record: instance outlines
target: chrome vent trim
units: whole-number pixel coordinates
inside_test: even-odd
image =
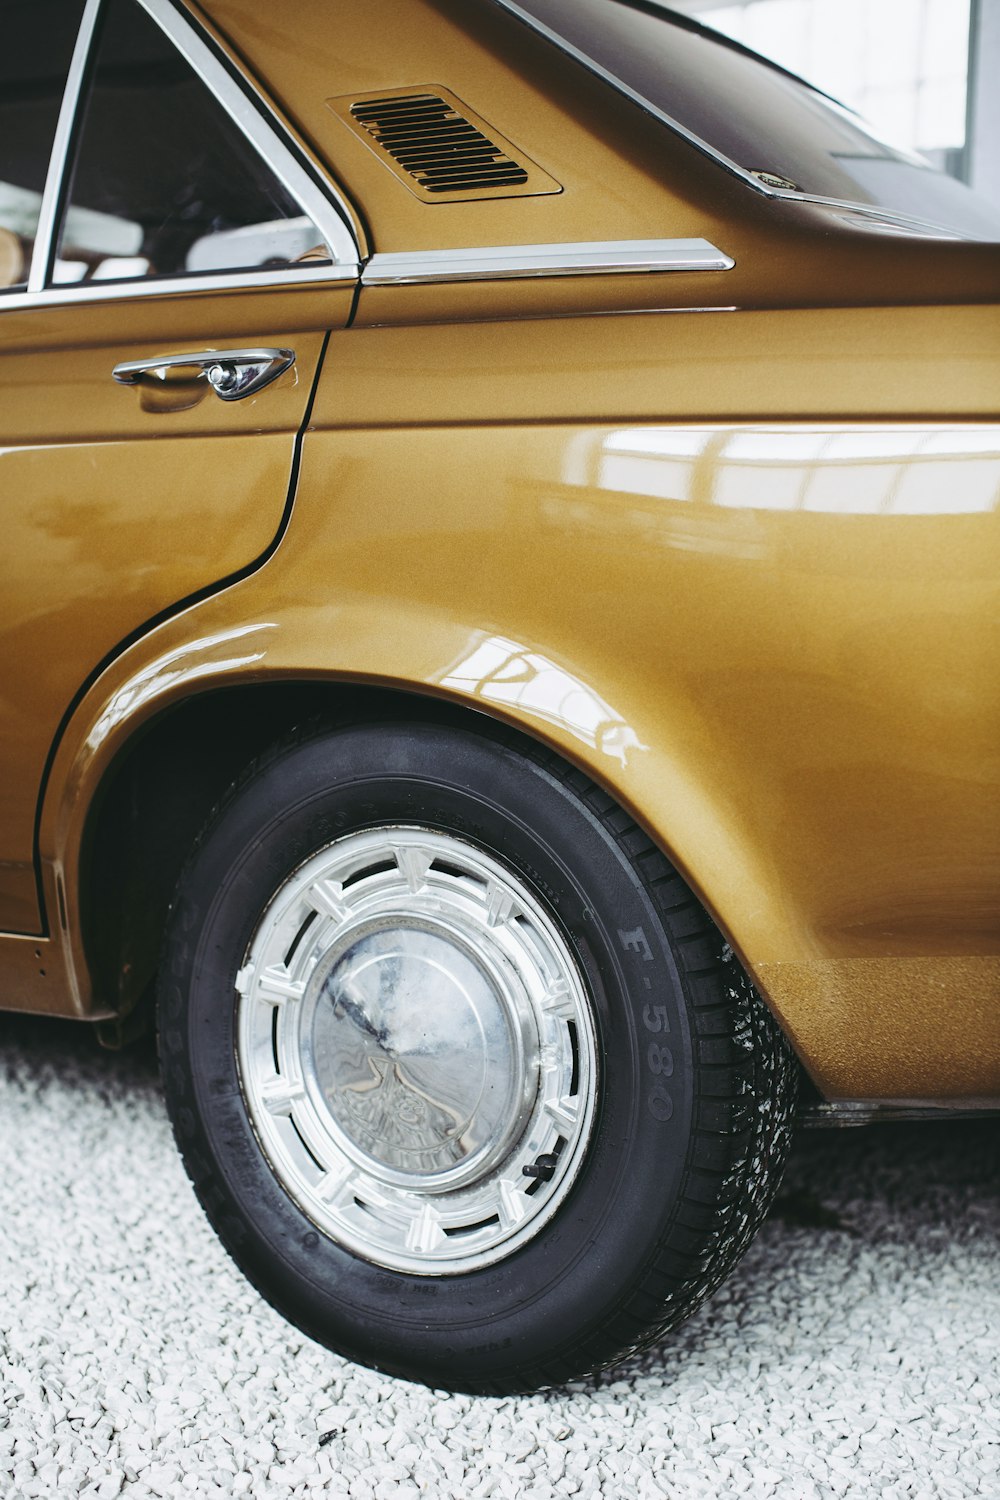
[[[424,202],[450,202],[489,197],[505,197],[560,192],[560,185],[449,91],[434,84],[410,89],[385,90],[358,97],[327,100],[328,104],[402,182]]]
[[[528,171],[441,98],[432,94],[420,94],[358,103],[351,108],[352,118],[428,193],[462,192],[470,188],[521,185],[528,181]]]
[[[676,271],[721,271],[733,268],[733,259],[702,238],[666,240],[639,240],[483,247],[415,252],[377,253],[371,257],[361,277],[365,286],[576,275],[598,275]]]

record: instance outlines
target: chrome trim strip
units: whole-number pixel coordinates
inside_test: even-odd
[[[165,33],[210,89],[242,132],[265,160],[288,191],[312,219],[326,240],[338,264],[358,262],[359,252],[350,229],[339,212],[286,145],[277,137],[251,102],[233,82],[227,69],[207,44],[168,0],[139,0],[140,4]]]
[[[1000,1106],[994,1100],[987,1098],[951,1104],[946,1100],[905,1102],[887,1101],[822,1100],[800,1107],[796,1116],[797,1124],[807,1129],[847,1128],[904,1121],[979,1119],[1000,1115]]]
[[[251,73],[217,27],[195,0],[175,0],[182,13],[227,69],[237,88],[250,95],[254,104],[279,140],[289,145],[295,159],[301,163],[321,191],[327,193],[345,222],[362,258],[367,254],[364,229],[356,210],[321,158],[275,101],[262,91]]]
[[[80,94],[102,0],[86,0],[63,94],[46,177],[27,285],[28,294],[40,292],[44,287],[47,268],[52,256],[57,211]]]
[[[767,186],[751,173],[657,106],[615,74],[564,38],[556,31],[534,17],[514,0],[493,0],[499,5],[613,87],[685,139],[692,145],[737,177],[756,192],[770,199],[817,204],[823,206],[870,213],[881,218],[897,222],[903,227],[940,230],[940,226],[873,205]],[[950,237],[963,237],[946,230]]]
[[[817,205],[849,213],[853,217],[870,220],[926,236],[959,240],[974,239],[974,235],[969,235],[930,220],[882,207],[876,204],[783,190],[771,195],[784,200]]]
[[[282,285],[305,288],[330,283],[340,284],[357,281],[360,266],[356,263],[329,265],[308,270],[302,265],[281,270],[230,272],[213,275],[196,275],[158,280],[132,280],[116,282],[65,283],[48,287],[38,292],[16,293],[0,298],[0,314],[26,308],[56,307],[160,296],[209,294],[214,292],[248,290],[277,287]]]
[[[556,276],[678,271],[729,270],[735,262],[704,239],[638,240],[476,247],[415,252],[377,253],[371,257],[361,277],[365,286]]]

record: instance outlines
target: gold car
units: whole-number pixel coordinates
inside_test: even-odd
[[[715,1288],[761,1221],[780,1176],[801,1077],[807,1111],[834,1119],[1000,1105],[998,521],[1000,494],[1000,222],[972,193],[876,140],[853,115],[783,71],[648,0],[302,0],[278,13],[263,0],[9,0],[0,70],[0,468],[3,511],[0,844],[0,970],[6,1007],[90,1021],[118,1045],[146,1024],[155,991],[165,1088],[180,1148],[206,1212],[248,1277],[298,1326],[352,1358],[442,1387],[507,1392],[578,1377],[658,1338]]]

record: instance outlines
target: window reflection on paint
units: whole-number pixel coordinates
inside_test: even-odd
[[[479,637],[468,653],[438,679],[439,684],[496,704],[506,705],[542,719],[626,765],[629,751],[646,749],[634,731],[607,703],[578,679],[545,656],[501,636]]]
[[[644,497],[727,508],[880,515],[949,515],[986,513],[1000,507],[1000,428],[794,428],[789,426],[745,429],[647,427],[617,430],[599,439],[589,435],[589,453],[572,444],[563,470],[566,481]]]

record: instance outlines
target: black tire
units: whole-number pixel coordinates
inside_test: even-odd
[[[389,722],[302,731],[254,764],[218,808],[183,876],[171,915],[159,994],[159,1039],[165,1089],[177,1141],[201,1203],[229,1252],[261,1293],[304,1332],[338,1352],[388,1373],[455,1390],[503,1394],[563,1383],[607,1366],[644,1347],[691,1313],[724,1277],[747,1246],[777,1189],[789,1143],[798,1068],[779,1030],[688,887],[625,812],[587,778],[555,756],[503,731],[449,723]],[[578,1170],[554,1214],[512,1252],[463,1274],[425,1276],[372,1263],[323,1232],[279,1181],[255,1133],[237,1062],[237,978],[262,914],[291,872],[349,831],[387,824],[448,831],[503,864],[549,913],[583,974],[597,1047],[596,1115]]]

